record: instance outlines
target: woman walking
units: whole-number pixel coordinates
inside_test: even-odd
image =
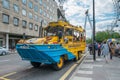
[[[109,49],[108,45],[105,41],[102,46],[102,54],[104,55],[106,62],[107,63],[108,63],[108,59]]]

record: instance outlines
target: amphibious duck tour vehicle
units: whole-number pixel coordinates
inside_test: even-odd
[[[51,64],[55,70],[59,70],[62,69],[63,65],[64,65],[64,61],[69,60],[76,60],[76,61],[80,59],[85,50],[86,45],[84,33],[84,29],[81,28],[83,27],[77,27],[70,24],[66,22],[62,21],[57,21],[59,22],[50,22],[46,28],[44,28],[43,32],[43,37],[41,38],[33,38],[24,40],[20,40],[17,44],[16,47],[17,51],[23,60],[27,60],[31,62],[31,63],[34,67],[38,67],[42,64]]]

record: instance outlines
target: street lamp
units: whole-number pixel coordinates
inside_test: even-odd
[[[95,61],[96,60],[95,47],[95,0],[93,0],[93,43],[92,41],[93,45],[93,60]]]
[[[41,39],[42,35],[42,25],[44,21],[45,20],[41,20],[41,24],[39,28],[39,36]]]

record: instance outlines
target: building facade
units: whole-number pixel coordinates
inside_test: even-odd
[[[8,49],[13,48],[15,48],[15,46],[18,40],[22,39],[23,34],[27,35],[25,36],[28,37],[39,37],[40,33],[41,27],[46,27],[48,23],[53,21],[57,21],[57,7],[58,9],[57,3],[53,0],[0,0],[0,46],[4,46]]]

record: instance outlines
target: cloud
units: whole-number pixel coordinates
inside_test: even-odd
[[[65,15],[67,19],[71,24],[75,25],[79,25],[84,26],[85,20],[85,12],[88,8],[89,10],[90,19],[92,20],[93,10],[92,1],[94,0],[66,0],[65,4],[64,2],[64,6],[65,14],[67,15]],[[96,25],[96,31],[101,31],[106,29],[108,24],[109,26],[113,20],[115,16],[114,9],[112,8],[114,8],[112,0],[105,0],[107,1],[101,0],[95,0],[95,9]],[[87,36],[89,37],[92,35],[90,35],[92,30],[88,22],[87,25],[87,30],[86,30],[87,32]]]

